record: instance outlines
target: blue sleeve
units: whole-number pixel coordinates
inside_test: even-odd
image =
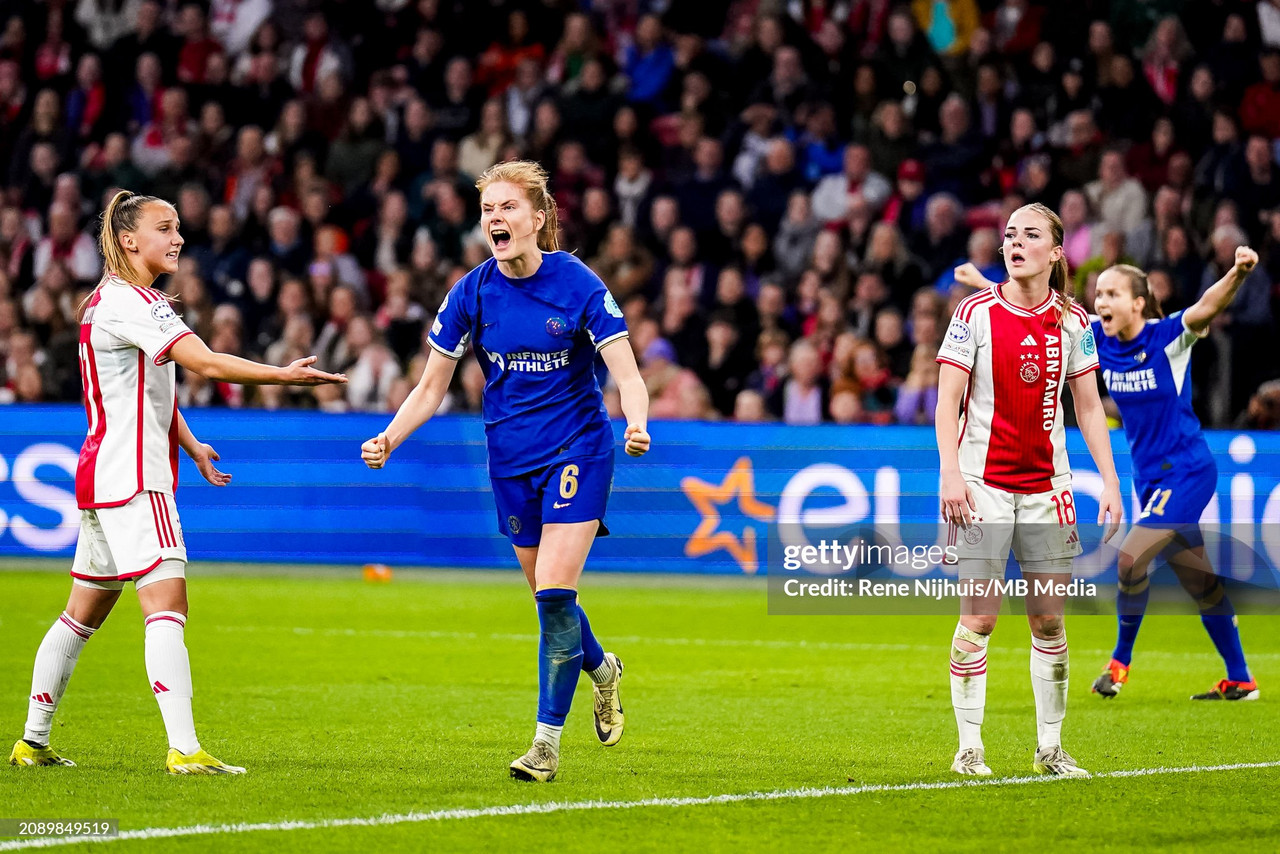
[[[1151,342],[1149,346],[1161,349],[1166,349],[1176,342],[1175,350],[1187,349],[1195,343],[1200,337],[1186,329],[1183,319],[1183,312],[1179,311],[1150,325]]]
[[[439,307],[437,315],[427,339],[432,348],[449,358],[457,360],[463,356],[472,336],[473,324],[474,280],[473,275],[469,274],[458,281],[451,289]]]
[[[584,290],[587,296],[582,316],[582,327],[586,331],[597,351],[610,342],[626,337],[628,333],[622,310],[611,293],[597,275],[575,258],[574,260],[584,280]]]

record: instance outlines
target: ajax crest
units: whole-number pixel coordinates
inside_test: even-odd
[[[1022,364],[1020,368],[1020,375],[1023,380],[1028,383],[1034,383],[1040,378],[1040,368],[1035,362],[1027,361]]]

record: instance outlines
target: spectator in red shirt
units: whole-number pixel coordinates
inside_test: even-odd
[[[203,9],[195,3],[189,3],[180,10],[175,29],[181,34],[184,40],[179,52],[177,75],[179,81],[189,84],[203,84],[206,80],[206,71],[210,54],[223,52],[223,46],[209,35],[206,18]]]
[[[1171,15],[1162,19],[1155,27],[1142,55],[1143,73],[1156,96],[1167,106],[1172,106],[1179,95],[1182,64],[1190,54],[1190,46],[1180,22],[1176,16]]]
[[[527,58],[541,63],[545,58],[545,50],[542,44],[531,42],[528,18],[524,11],[517,9],[508,14],[506,42],[493,42],[479,58],[476,73],[476,84],[487,87],[490,97],[502,94],[515,78],[516,69],[521,61]]]
[[[86,53],[79,60],[76,73],[77,86],[67,96],[66,116],[69,129],[79,142],[99,137],[106,104],[106,88],[102,80],[102,62],[96,54]]]
[[[1262,51],[1259,62],[1262,79],[1245,90],[1239,113],[1244,131],[1248,134],[1259,134],[1272,139],[1280,138],[1280,50],[1272,47]]]

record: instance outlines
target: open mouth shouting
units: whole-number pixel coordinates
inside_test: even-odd
[[[495,228],[490,231],[490,240],[495,251],[501,251],[509,247],[512,241],[511,233],[504,228]]]
[[[1008,254],[1008,259],[1011,264],[1020,265],[1026,261],[1025,255],[1018,250],[1014,250]]]

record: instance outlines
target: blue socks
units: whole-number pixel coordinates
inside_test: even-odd
[[[539,694],[537,722],[554,726],[563,726],[569,710],[583,664],[583,640],[586,633],[586,620],[576,603],[577,591],[570,589],[551,588],[537,591],[535,595],[541,632],[539,650]]]
[[[578,605],[578,615],[581,627],[581,644],[583,653],[582,670],[589,673],[600,667],[604,660],[604,650],[594,635],[585,611]]]
[[[1220,580],[1215,580],[1214,585],[1197,600],[1203,625],[1226,666],[1228,680],[1235,682],[1252,682],[1242,648],[1234,609]],[[1131,660],[1136,639],[1147,605],[1150,590],[1148,577],[1130,585],[1121,584],[1117,597],[1118,635],[1112,658],[1128,667]]]
[[[1237,682],[1247,682],[1252,681],[1242,648],[1234,609],[1226,595],[1225,588],[1220,581],[1198,602],[1201,612],[1201,619],[1205,629],[1227,667],[1227,679]]]
[[[1148,602],[1150,587],[1148,579],[1144,577],[1134,585],[1121,585],[1117,597],[1118,635],[1112,658],[1128,667],[1130,663],[1134,647]]]

